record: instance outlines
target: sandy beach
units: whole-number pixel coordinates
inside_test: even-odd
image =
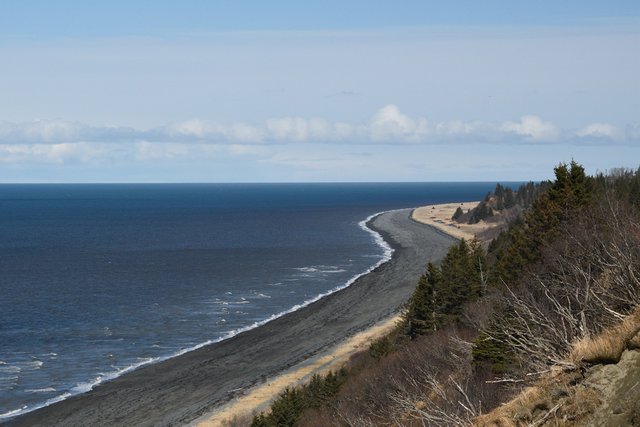
[[[434,227],[443,232],[460,239],[471,240],[479,233],[485,230],[486,226],[484,222],[476,224],[460,224],[452,221],[452,217],[458,207],[462,208],[465,212],[476,207],[479,203],[477,200],[473,202],[455,203],[440,204],[423,206],[415,209],[411,214],[411,218],[417,221]]]
[[[304,384],[308,382],[314,374],[324,374],[330,371],[337,371],[346,364],[353,355],[361,351],[366,351],[373,341],[391,332],[400,320],[400,315],[395,315],[347,338],[329,349],[318,354],[280,374],[246,391],[240,396],[193,421],[189,426],[206,427],[224,426],[226,422],[238,416],[250,416],[269,409],[271,403],[285,388]]]
[[[495,213],[491,221],[481,221],[475,224],[460,223],[452,221],[452,217],[458,207],[459,207],[465,212],[476,207],[481,202],[475,201],[473,202],[466,202],[450,203],[422,206],[412,211],[411,218],[415,221],[429,225],[445,233],[458,239],[472,240],[476,238],[485,244],[495,237],[505,225],[505,218],[499,213]]]
[[[229,410],[232,398],[253,396],[253,402],[244,408],[265,406],[268,400],[252,393],[281,374],[292,375],[262,394],[271,397],[277,388],[288,381],[303,381],[306,376],[317,370],[337,366],[348,359],[350,352],[364,348],[370,340],[392,327],[394,316],[412,292],[426,262],[440,259],[455,240],[452,236],[410,219],[411,209],[405,209],[382,214],[369,223],[395,250],[392,259],[367,275],[361,277],[349,287],[326,297],[306,307],[227,340],[137,370],[99,386],[89,392],[32,412],[9,421],[9,425],[76,426],[182,425],[208,419],[215,409]],[[375,325],[376,329],[366,330]]]

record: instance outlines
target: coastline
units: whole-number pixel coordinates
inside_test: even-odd
[[[224,426],[236,416],[252,416],[262,411],[268,410],[271,403],[285,388],[302,385],[308,382],[314,374],[325,374],[329,371],[337,371],[346,364],[353,355],[361,351],[365,351],[373,341],[391,332],[401,319],[400,315],[396,314],[348,337],[331,348],[316,355],[284,372],[268,379],[263,383],[242,392],[242,394],[190,423],[189,426],[202,427],[211,427]]]
[[[372,227],[396,251],[389,262],[360,277],[350,286],[318,299],[306,306],[253,329],[245,331],[231,338],[136,370],[103,384],[88,392],[8,420],[9,425],[64,425],[89,423],[93,425],[173,425],[187,423],[201,416],[265,379],[324,352],[327,348],[395,313],[413,289],[425,259],[440,259],[454,240],[409,220],[410,209],[383,213],[371,220]],[[425,251],[424,242],[430,243]]]
[[[412,211],[411,218],[415,221],[429,225],[447,234],[459,239],[471,240],[487,228],[484,223],[472,224],[460,224],[452,221],[451,219],[458,206],[465,210],[475,208],[479,203],[477,200],[472,202],[437,204],[418,207]]]
[[[475,239],[479,240],[481,243],[486,244],[501,230],[506,226],[505,220],[499,213],[494,215],[491,221],[482,220],[475,224],[459,223],[452,220],[452,217],[458,207],[467,210],[475,208],[480,202],[474,201],[472,202],[465,202],[437,204],[418,207],[412,211],[411,219],[417,222],[428,225],[444,233],[457,239],[464,239],[468,241]]]
[[[63,401],[72,397],[83,394],[102,384],[110,381],[144,366],[162,362],[182,355],[189,352],[230,339],[239,334],[262,326],[274,320],[305,307],[325,297],[348,287],[361,277],[369,273],[390,260],[394,250],[385,240],[380,233],[368,226],[374,218],[391,211],[382,211],[373,214],[358,223],[359,227],[373,236],[375,242],[384,252],[381,259],[366,270],[353,276],[346,282],[291,307],[245,327],[237,329],[215,339],[209,340],[169,355],[148,359],[133,365],[124,368],[116,372],[103,375],[99,380],[83,383],[75,387],[79,391],[73,392],[67,391],[36,406],[27,411],[23,412],[25,408],[17,409],[6,414],[0,415],[0,425],[12,419]]]
[[[338,343],[329,349],[288,370],[268,379],[263,383],[243,391],[241,395],[218,407],[190,423],[189,427],[211,427],[224,426],[235,417],[251,416],[268,409],[271,402],[287,387],[294,387],[308,382],[313,374],[326,374],[329,370],[336,371],[346,364],[351,356],[358,352],[366,350],[373,341],[389,333],[402,317],[398,313],[350,336],[345,337],[343,341]],[[458,206],[468,209],[474,209],[480,202],[470,202],[427,205],[412,209],[409,218],[415,222],[429,226],[441,233],[456,239],[472,240],[479,233],[489,228],[485,222],[475,225],[460,224],[453,228],[450,219]],[[360,227],[369,223],[373,218],[387,212],[383,212],[373,215],[360,223]]]

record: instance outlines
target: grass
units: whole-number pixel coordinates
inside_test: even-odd
[[[482,427],[514,427],[528,425],[542,425],[551,418],[554,425],[565,426],[577,426],[602,403],[598,391],[580,384],[582,377],[579,370],[567,371],[560,369],[551,369],[535,386],[526,388],[510,401],[475,420],[474,425]],[[577,368],[586,364],[597,364],[618,363],[624,350],[640,348],[640,307],[637,307],[634,311],[618,324],[603,331],[595,337],[581,339],[573,345],[568,360]]]
[[[637,336],[640,331],[640,306],[633,311],[633,312],[617,325],[611,328],[605,330],[598,335],[592,338],[584,338],[574,344],[569,357],[574,364],[579,365],[583,363],[596,364],[617,363],[620,359],[623,352],[628,348],[640,344]]]

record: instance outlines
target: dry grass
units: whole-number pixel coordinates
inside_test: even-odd
[[[580,425],[601,403],[600,395],[595,389],[581,385],[581,375],[578,370],[568,371],[553,369],[534,386],[526,389],[513,399],[490,412],[474,420],[474,425],[485,427],[506,427],[530,425],[542,425],[551,420],[557,425],[569,426]],[[626,349],[640,347],[640,306],[618,324],[603,331],[595,337],[583,339],[573,344],[569,359],[575,367],[585,364],[617,363]]]
[[[619,361],[623,351],[631,346],[635,345],[638,340],[637,335],[640,330],[640,308],[636,308],[633,312],[617,325],[611,328],[605,330],[595,337],[591,338],[585,338],[575,343],[569,356],[571,361],[577,365],[584,363],[596,364],[601,363],[616,363]]]
[[[505,427],[538,426],[544,425],[549,422],[556,426],[578,426],[583,425],[585,420],[601,403],[600,397],[597,391],[591,388],[573,385],[578,377],[575,373],[561,373],[552,378],[541,380],[539,385],[527,388],[514,399],[495,409],[491,412],[474,420],[474,425],[481,427]]]
[[[543,395],[543,388],[535,386],[527,388],[518,394],[515,398],[495,409],[489,413],[479,417],[474,421],[474,425],[481,427],[510,427],[519,425],[517,420],[523,418],[523,414],[531,408],[539,406],[542,401]]]

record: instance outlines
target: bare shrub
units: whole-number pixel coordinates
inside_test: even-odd
[[[505,283],[507,316],[496,321],[495,328],[487,328],[487,333],[494,339],[503,341],[518,354],[529,372],[544,372],[552,365],[570,365],[565,361],[575,342],[589,339],[604,329],[618,323],[640,303],[640,227],[637,216],[621,202],[605,197],[589,211],[562,228],[560,236],[542,250],[542,261],[539,273],[533,273],[524,279],[519,286],[512,288]],[[613,354],[619,350],[611,347]]]
[[[460,324],[456,326],[449,326],[432,334],[419,337],[386,356],[381,364],[365,352],[352,360],[350,369],[351,375],[337,397],[326,407],[307,412],[299,425],[312,426],[382,426],[386,425],[419,426],[446,426],[469,425],[472,419],[503,400],[505,391],[502,385],[487,382],[492,376],[490,372],[473,367],[471,353],[472,343],[477,333],[475,329]]]

